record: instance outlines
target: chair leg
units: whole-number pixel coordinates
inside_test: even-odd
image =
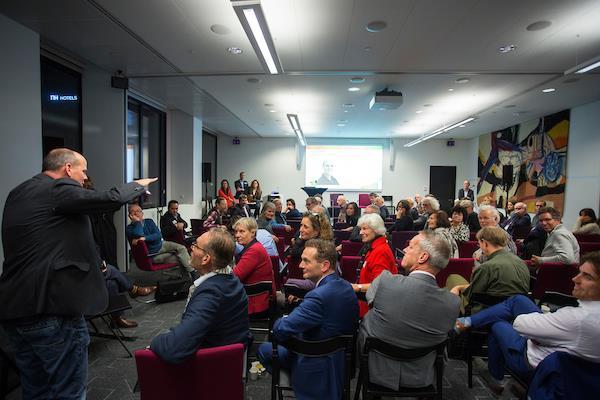
[[[473,362],[471,353],[468,349],[467,352],[466,359],[467,365],[468,383],[468,387],[471,388],[473,387]]]
[[[126,351],[128,354],[128,358],[133,358],[133,354],[131,352],[124,343],[122,339],[125,336],[119,328],[113,328],[110,324],[110,322],[105,319],[105,316],[102,316],[101,318],[110,330],[115,338],[116,338],[121,345]]]

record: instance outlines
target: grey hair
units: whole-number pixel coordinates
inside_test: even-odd
[[[493,206],[484,204],[479,207],[479,213],[481,213],[483,211],[490,211],[494,216],[495,221],[498,222],[500,221],[500,215],[497,209]]]
[[[42,167],[42,171],[55,171],[59,169],[67,164],[77,165],[82,160],[83,156],[80,154],[70,149],[66,148],[57,148],[52,150],[44,157]]]
[[[280,198],[276,198],[272,200],[273,204],[280,203],[282,203],[282,200]]]
[[[371,214],[365,214],[358,219],[357,226],[365,225],[365,224],[375,231],[376,235],[380,236],[384,236],[387,231],[383,220],[378,213],[373,213]]]
[[[461,207],[466,208],[473,208],[473,202],[471,200],[465,199],[466,200],[461,200],[459,204],[460,204]]]
[[[443,235],[432,231],[421,231],[420,233],[421,239],[419,243],[420,249],[428,253],[429,255],[428,264],[432,267],[442,270],[447,266],[451,253],[450,245]]]
[[[436,198],[429,196],[427,197],[426,197],[422,200],[422,204],[429,204],[429,205],[434,211],[438,211],[440,209],[440,205],[438,200]]]
[[[255,219],[250,217],[244,217],[239,219],[234,223],[232,227],[234,230],[239,226],[243,227],[250,231],[255,233],[258,229],[258,227],[257,223]]]
[[[371,209],[376,213],[378,214],[380,211],[380,207],[374,204],[370,204],[365,207],[365,209],[367,208]]]
[[[261,214],[263,214],[268,210],[270,209],[275,210],[276,208],[274,203],[272,202],[265,202],[262,209]]]

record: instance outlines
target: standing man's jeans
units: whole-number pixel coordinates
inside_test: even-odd
[[[19,369],[23,395],[23,399],[85,399],[86,395],[89,335],[86,322],[83,317],[41,317],[37,321],[29,323],[4,323],[3,327],[7,333],[11,344],[15,351],[16,363]]]

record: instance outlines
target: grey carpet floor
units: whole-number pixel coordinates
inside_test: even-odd
[[[120,400],[139,399],[141,394],[132,392],[138,378],[134,359],[128,357],[126,352],[116,340],[92,338],[89,350],[89,377],[87,399],[92,400]],[[154,336],[164,330],[177,324],[181,317],[184,300],[164,304],[146,303],[151,297],[130,299],[132,309],[125,312],[125,317],[139,322],[138,328],[123,330],[126,335],[137,338],[124,343],[131,352],[146,347]],[[466,366],[464,362],[451,359],[446,366],[444,378],[444,399],[487,399],[500,398],[505,399],[518,398],[507,387],[501,397],[495,397],[478,374],[474,376],[474,386],[471,390],[467,387]],[[247,400],[269,399],[271,379],[266,373],[255,381],[248,381],[246,388],[246,396]],[[138,284],[149,284],[166,278],[160,273],[148,273],[139,271],[134,268],[128,275]],[[16,389],[6,399],[13,400],[21,399],[20,389]],[[352,381],[353,393],[356,382]],[[98,324],[99,328],[107,329]]]

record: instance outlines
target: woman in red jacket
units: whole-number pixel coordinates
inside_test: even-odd
[[[227,203],[227,207],[229,208],[233,207],[235,199],[231,190],[228,180],[224,179],[221,182],[221,186],[218,192],[217,197],[221,197],[225,199]]]
[[[237,276],[244,285],[251,284],[263,281],[269,281],[273,283],[272,289],[275,294],[274,276],[272,268],[272,263],[269,255],[261,243],[256,240],[257,222],[252,218],[244,217],[236,221],[233,226],[236,241],[243,246],[243,250],[235,257],[236,261],[236,265],[233,270],[233,274]],[[269,297],[267,293],[263,293],[255,296],[249,297],[248,304],[248,312],[250,315],[267,311],[269,307]]]
[[[360,228],[360,235],[363,243],[369,246],[367,251],[359,265],[360,271],[358,283],[352,285],[356,292],[366,292],[372,281],[384,270],[388,270],[393,274],[397,274],[398,270],[394,256],[386,238],[386,230],[384,222],[380,215],[376,214],[365,214],[359,220],[357,224]],[[367,303],[363,300],[359,301],[361,318],[366,314],[369,309]]]

